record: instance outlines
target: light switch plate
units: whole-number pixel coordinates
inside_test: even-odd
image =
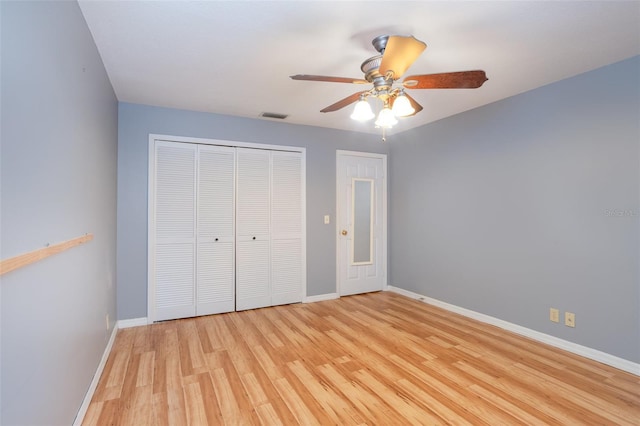
[[[324,215],[324,224],[330,224],[330,215]]]

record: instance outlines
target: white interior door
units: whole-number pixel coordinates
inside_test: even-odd
[[[337,264],[338,294],[347,295],[383,290],[386,284],[386,156],[381,154],[361,153],[345,151],[337,151],[337,219],[338,239]]]
[[[235,188],[235,149],[231,147],[200,145],[198,151],[197,234],[196,315],[204,315],[235,311],[235,212],[234,208]]]

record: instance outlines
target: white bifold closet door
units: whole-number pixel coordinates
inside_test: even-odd
[[[235,186],[235,148],[201,145],[198,148],[198,174],[197,211],[196,316],[235,311],[235,215],[234,208]]]
[[[302,298],[302,289],[300,284],[303,280],[304,262],[302,239],[303,232],[302,225],[303,214],[302,209],[302,158],[300,153],[272,151],[271,202],[271,293],[272,297],[271,304],[276,305],[300,302]]]
[[[162,320],[233,311],[235,307],[234,189],[235,162],[235,152],[234,148],[166,142],[158,142],[156,146],[155,185],[156,202],[155,209],[156,218],[155,279],[155,320]]]
[[[197,145],[168,142],[156,142],[155,150],[155,261],[152,266],[155,279],[155,321],[194,316],[196,312],[195,307],[195,264],[196,240],[195,236],[196,220],[196,175]]]
[[[271,305],[270,272],[270,220],[269,216],[270,198],[270,151],[254,149],[237,148],[237,171],[236,216],[237,223],[236,236],[236,310],[242,310],[263,307]]]
[[[301,285],[304,266],[302,240],[302,158],[300,153],[238,148],[237,152],[236,233],[236,310],[243,310],[302,301],[302,290]]]
[[[304,217],[303,208],[304,195],[303,156],[300,152],[291,152],[163,141],[156,141],[151,173],[152,239],[150,250],[150,308],[152,321],[157,321],[249,309],[302,301],[305,265],[303,230]]]

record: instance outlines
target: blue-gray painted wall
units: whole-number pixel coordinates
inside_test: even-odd
[[[1,7],[1,188],[0,257],[4,259],[89,233],[95,234],[93,241],[1,276],[1,423],[5,425],[68,425],[72,423],[85,395],[111,334],[104,317],[110,315],[112,329],[116,315],[115,278],[117,126],[117,100],[77,2],[2,2]]]
[[[343,131],[307,126],[294,125],[270,121],[124,103],[119,104],[118,167],[118,275],[118,319],[147,317],[147,201],[149,133],[301,147],[306,147],[307,213],[307,296],[336,293],[336,234],[335,221],[336,199],[336,149],[388,153],[389,143],[382,143],[379,135]],[[331,224],[325,226],[322,219],[325,214],[331,215]]]
[[[397,135],[392,145],[390,157],[390,283],[398,287],[523,326],[635,362],[640,362],[640,281],[639,277],[640,193],[640,57],[636,57]],[[576,328],[548,321],[550,307],[576,313]]]

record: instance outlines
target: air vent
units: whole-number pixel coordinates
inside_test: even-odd
[[[268,118],[283,120],[287,118],[289,116],[285,114],[274,113],[270,112],[264,112],[260,114],[261,117]]]

